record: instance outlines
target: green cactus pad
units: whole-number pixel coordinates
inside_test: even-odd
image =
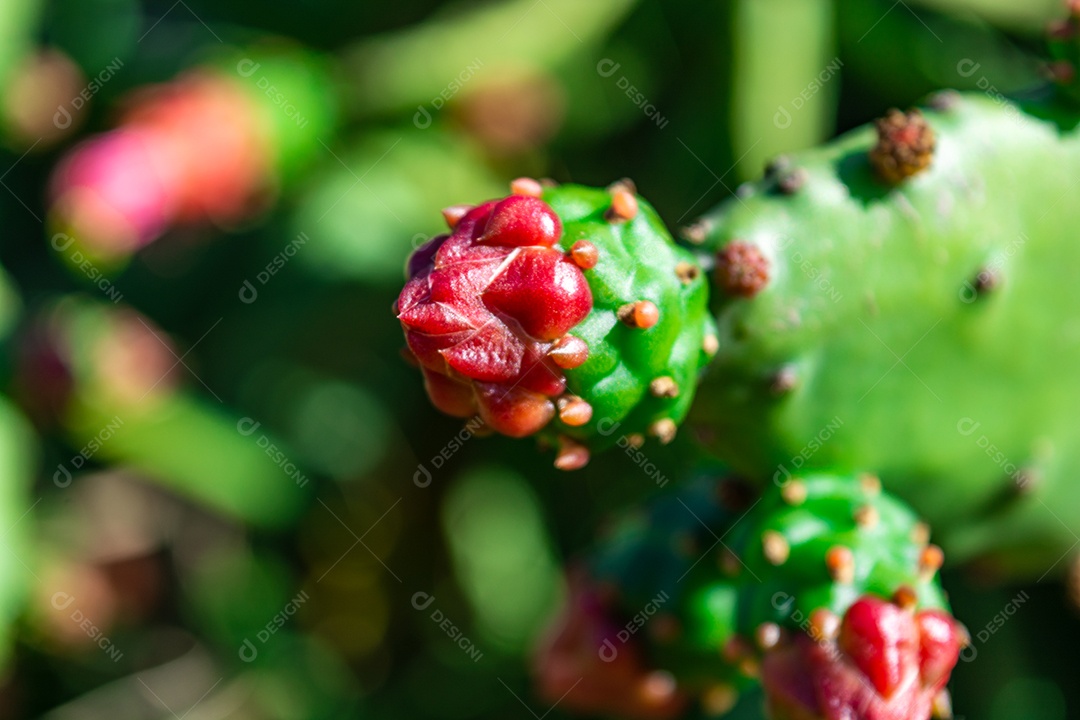
[[[763,659],[773,647],[787,646],[785,638],[814,634],[823,614],[838,621],[863,597],[893,600],[911,612],[949,611],[936,577],[943,557],[938,547],[928,544],[929,530],[905,504],[883,492],[879,481],[871,475],[839,475],[819,473],[789,480],[757,499],[743,480],[701,478],[666,495],[612,527],[588,561],[587,574],[606,606],[609,621],[600,652],[613,657],[626,646],[642,646],[650,668],[673,675],[680,693],[699,700],[706,710],[720,711],[744,689],[757,682]]]
[[[512,196],[475,206],[454,206],[443,211],[453,234],[436,238],[416,251],[409,263],[408,280],[396,306],[410,351],[422,370],[432,403],[448,414],[467,418],[477,413],[490,430],[517,438],[535,434],[560,447],[555,466],[569,470],[586,464],[591,451],[621,441],[638,446],[648,435],[669,443],[690,408],[701,370],[716,349],[715,326],[708,310],[708,283],[692,254],[675,244],[653,209],[637,197],[632,184],[624,180],[603,191],[572,185],[546,187],[527,177],[512,183]]]
[[[586,442],[591,447],[603,446],[622,436],[656,436],[665,441],[687,414],[703,367],[708,363],[716,330],[708,308],[708,282],[692,255],[675,244],[653,207],[637,197],[638,214],[629,220],[611,219],[612,193],[572,184],[545,189],[542,198],[557,212],[565,228],[559,245],[568,252],[581,239],[592,243],[598,250],[598,263],[585,274],[593,294],[593,311],[571,331],[590,347],[587,362],[566,372],[569,391],[586,399],[593,407],[593,421],[581,428],[560,427],[558,432]],[[635,327],[618,319],[631,303],[652,302],[659,311],[657,324],[648,328]]]
[[[895,114],[878,128],[885,138],[876,145],[874,128],[862,128],[825,147],[792,156],[710,214],[690,234],[723,265],[733,246],[749,246],[763,262],[764,283],[750,298],[714,286],[713,300],[720,330],[720,350],[700,391],[695,416],[709,427],[712,449],[741,473],[762,478],[815,469],[848,472],[867,467],[943,532],[943,546],[960,558],[991,549],[1015,567],[1041,573],[1073,543],[1080,518],[1074,479],[1080,472],[1080,431],[1073,399],[1080,396],[1080,350],[1073,316],[1080,305],[1080,287],[1071,276],[1080,259],[1074,228],[1080,227],[1080,206],[1071,199],[1080,165],[1080,140],[1075,118],[1053,122],[994,98],[943,93],[922,116]],[[876,171],[871,155],[903,169],[910,177]]]

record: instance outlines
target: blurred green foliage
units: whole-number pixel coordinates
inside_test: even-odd
[[[563,595],[560,565],[590,541],[600,523],[659,491],[658,483],[618,450],[599,457],[584,471],[566,476],[521,442],[474,438],[430,408],[415,370],[400,360],[401,332],[391,311],[406,255],[441,228],[440,207],[501,194],[508,179],[524,174],[602,185],[629,174],[672,228],[687,224],[779,153],[804,147],[943,86],[1019,92],[1039,80],[1039,28],[1057,12],[1057,0],[926,0],[910,4],[888,0],[493,0],[484,3],[200,0],[2,0],[0,18],[0,106],[30,102],[12,89],[35,46],[61,50],[82,73],[77,83],[35,84],[48,100],[67,105],[95,81],[77,124],[60,133],[46,105],[36,134],[9,130],[0,159],[0,262],[14,280],[0,295],[5,402],[0,405],[0,638],[6,642],[0,717],[95,718],[525,718],[550,712],[531,697],[527,675],[529,640]],[[328,93],[345,109],[337,132],[315,117],[305,129],[319,144],[305,171],[291,163],[278,201],[237,228],[180,228],[146,249],[102,285],[62,259],[43,224],[49,171],[76,140],[109,127],[128,92],[244,46],[284,40],[325,54]],[[995,720],[1062,720],[1080,713],[1080,692],[1071,678],[1080,629],[1057,584],[987,589],[978,573],[956,571],[945,579],[953,605],[977,638],[977,656],[954,673],[958,714]],[[673,488],[699,460],[687,438],[649,456]],[[999,629],[993,619],[1021,592],[1030,597]],[[732,717],[760,718],[759,699],[750,695]],[[274,260],[302,233],[307,240],[270,273]],[[117,317],[136,323],[134,333],[114,334]],[[252,303],[242,299],[246,281],[259,291]],[[299,112],[319,103],[297,97]]]

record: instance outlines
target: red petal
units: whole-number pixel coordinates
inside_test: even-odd
[[[442,351],[465,340],[473,333],[471,331],[460,333],[434,335],[413,331],[406,331],[406,340],[409,348],[420,363],[424,366],[437,372],[445,374],[447,369],[447,364]]]
[[[444,335],[453,333],[470,332],[476,329],[476,324],[462,314],[454,307],[441,303],[424,303],[412,305],[409,309],[400,312],[398,318],[406,326],[406,330],[416,331],[432,335]]]
[[[513,381],[519,376],[524,350],[523,344],[503,325],[493,318],[490,322],[471,334],[464,340],[441,352],[448,365],[461,374],[478,381],[496,383]]]
[[[512,195],[500,201],[492,211],[483,234],[477,241],[482,244],[515,247],[534,246],[553,247],[558,241],[562,233],[561,221],[551,207],[541,200],[527,196]]]
[[[491,308],[502,312],[518,321],[526,333],[540,340],[552,341],[562,336],[586,317],[592,308],[592,294],[579,267],[556,251],[536,248],[522,248],[518,254],[488,286],[483,295],[484,302]]]
[[[912,615],[890,602],[871,596],[865,596],[854,603],[848,610],[843,619],[838,640],[839,645],[852,661],[870,680],[882,696],[888,700],[903,682],[906,669],[915,667],[917,650],[916,643],[917,632]]]
[[[534,344],[528,349],[522,363],[523,373],[518,386],[549,396],[557,396],[562,394],[566,387],[566,381],[561,369],[548,357],[542,354],[546,345]]]
[[[508,389],[504,386],[485,383],[477,383],[479,406],[481,416],[488,425],[498,432],[511,437],[524,437],[535,433],[548,424],[555,414],[555,406],[549,398],[519,387]]]
[[[457,417],[468,417],[476,413],[477,405],[471,386],[422,367],[427,392],[435,407],[446,414]]]
[[[409,258],[407,266],[407,274],[409,278],[414,278],[426,273],[434,268],[436,255],[439,249],[448,238],[450,236],[444,235],[440,235],[430,240],[415,250]]]
[[[920,658],[919,665],[924,685],[937,691],[944,687],[959,658],[960,644],[955,621],[946,613],[939,611],[923,611],[917,615],[916,619],[920,632]]]

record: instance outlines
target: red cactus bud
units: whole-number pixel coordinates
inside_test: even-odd
[[[687,697],[679,691],[673,678],[666,673],[650,670],[635,637],[623,643],[618,637],[620,625],[609,611],[596,588],[589,585],[581,574],[571,574],[568,606],[545,635],[534,658],[538,694],[549,703],[559,703],[559,707],[585,714],[596,714],[635,720],[668,720],[679,716],[687,703]]]
[[[566,334],[592,311],[592,293],[577,262],[555,247],[561,235],[561,222],[545,202],[527,195],[516,195],[483,204],[458,217],[452,235],[434,239],[416,252],[409,264],[410,279],[396,303],[410,349],[424,369],[428,391],[437,407],[452,415],[465,417],[478,412],[491,429],[517,438],[537,432],[556,416],[555,399],[565,391],[563,368],[579,365],[588,354],[581,341]],[[576,422],[582,413],[575,411],[568,416]]]
[[[960,632],[954,620],[942,611],[928,610],[917,613],[873,596],[863,596],[845,612],[837,638],[813,639],[805,634],[798,635],[765,654],[763,680],[773,718],[777,720],[924,720],[930,717],[935,700],[944,688],[959,656]]]
[[[273,159],[267,132],[249,95],[233,81],[212,73],[194,73],[186,77],[136,94],[118,129],[83,143],[62,161],[52,180],[53,218],[58,226],[71,232],[90,250],[104,256],[122,256],[156,239],[171,223],[207,220],[233,221],[250,212],[254,199],[259,195]]]

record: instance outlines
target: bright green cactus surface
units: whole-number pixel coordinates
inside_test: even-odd
[[[1056,110],[1028,111],[999,99],[945,93],[924,114],[937,139],[930,168],[892,187],[876,179],[867,156],[876,138],[873,128],[862,128],[825,147],[792,156],[787,163],[710,213],[697,228],[710,254],[737,240],[756,246],[768,262],[768,283],[752,298],[731,297],[713,285],[721,348],[700,391],[696,417],[709,427],[712,449],[741,473],[764,479],[815,469],[846,472],[868,467],[939,529],[946,549],[963,557],[990,551],[1008,567],[1040,574],[1074,542],[1080,519],[1076,477],[1080,475],[1080,432],[1075,401],[1080,395],[1080,286],[1073,275],[1080,264],[1080,204],[1074,201],[1080,170],[1080,138],[1074,117],[1050,121]]]
[[[763,623],[773,623],[794,631],[809,631],[811,614],[822,607],[840,617],[863,594],[889,598],[902,588],[909,588],[919,609],[948,609],[936,577],[941,555],[928,542],[928,529],[904,503],[882,491],[878,479],[867,475],[840,475],[817,473],[771,487],[757,501],[739,480],[699,479],[665,496],[613,528],[591,560],[590,573],[601,585],[616,588],[616,612],[629,618],[646,614],[644,629],[635,634],[648,646],[648,656],[657,668],[670,671],[685,689],[701,691],[720,684],[742,687],[756,680],[757,654],[753,644]],[[845,554],[850,550],[851,565],[829,565],[827,558]]]
[[[595,244],[599,258],[595,267],[585,272],[593,296],[594,308],[587,318],[570,331],[589,345],[589,358],[582,366],[566,371],[569,391],[586,399],[593,407],[592,421],[584,427],[568,427],[555,420],[560,434],[584,440],[592,447],[601,447],[622,437],[654,435],[666,440],[687,414],[700,373],[711,357],[707,349],[715,337],[715,326],[709,312],[707,279],[691,253],[676,245],[654,209],[638,197],[639,212],[631,220],[612,220],[605,216],[612,204],[611,192],[574,185],[545,188],[542,199],[553,208],[564,225],[560,245],[566,252],[580,239]],[[659,311],[659,321],[650,328],[631,327],[616,317],[621,307],[643,301],[653,302]],[[675,381],[664,394],[651,387],[654,381],[664,378]]]

